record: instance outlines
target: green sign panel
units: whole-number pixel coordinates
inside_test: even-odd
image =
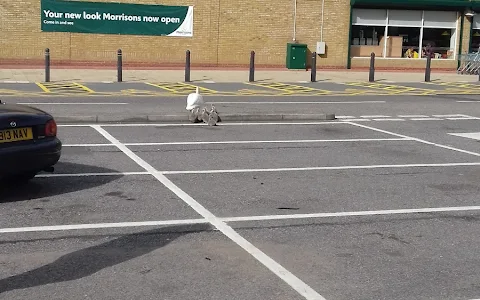
[[[132,4],[97,2],[75,1],[48,0],[41,0],[41,30],[48,32],[72,32],[81,33],[104,34],[144,35],[193,37],[193,6],[175,6]]]

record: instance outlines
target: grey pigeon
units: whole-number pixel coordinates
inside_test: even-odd
[[[208,124],[210,126],[216,126],[217,121],[216,120],[212,114],[209,115]]]
[[[189,116],[189,120],[193,123],[197,123],[199,120],[199,108],[197,108],[199,107],[195,108],[191,110],[190,109]]]
[[[197,114],[196,112],[197,116],[197,122],[202,122],[202,116],[200,108],[197,108]]]
[[[206,107],[205,107],[202,109],[201,118],[204,123],[208,123],[209,118],[209,114]]]
[[[212,103],[210,114],[210,118],[212,118],[214,120],[215,124],[219,121],[218,113],[214,105]]]

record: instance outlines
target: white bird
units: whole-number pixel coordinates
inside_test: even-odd
[[[189,111],[193,110],[195,108],[200,108],[204,106],[205,104],[203,97],[199,92],[199,87],[196,87],[196,89],[195,93],[190,93],[187,97],[187,101],[186,109]]]

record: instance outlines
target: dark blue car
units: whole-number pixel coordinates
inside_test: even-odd
[[[35,177],[38,173],[44,171],[53,173],[54,167],[61,157],[62,143],[57,137],[57,125],[54,118],[49,114],[41,110],[31,107],[22,105],[8,104],[0,100],[0,181],[4,182],[9,181],[24,183]]]

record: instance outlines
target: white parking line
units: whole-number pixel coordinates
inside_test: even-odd
[[[85,224],[60,225],[46,226],[25,227],[15,228],[1,228],[0,233],[10,233],[33,232],[60,231],[94,229],[116,228],[135,227],[158,226],[169,226],[187,224],[195,224],[208,223],[208,221],[204,219],[186,219],[184,220],[176,220],[156,221],[134,222],[105,223]]]
[[[469,117],[469,116],[462,114],[447,114],[443,115],[431,115],[434,117],[444,118],[453,117]]]
[[[366,211],[337,212],[331,213],[322,213],[300,214],[273,215],[255,216],[222,218],[222,220],[226,222],[236,222],[255,221],[278,220],[298,219],[319,218],[335,217],[358,216],[390,215],[403,214],[431,213],[436,212],[445,212],[468,211],[473,211],[480,210],[480,206],[466,206],[462,207],[450,207],[428,208],[406,209]]]
[[[137,123],[107,123],[103,124],[59,124],[58,127],[90,127],[94,126],[109,127],[174,127],[187,126],[209,126],[208,124],[202,123]],[[341,121],[337,121],[331,120],[333,121],[311,122],[249,122],[227,123],[220,122],[216,126],[252,126],[285,125],[321,125],[342,124],[345,122]]]
[[[388,165],[360,165],[320,167],[305,167],[279,168],[257,169],[229,169],[207,170],[192,170],[170,171],[158,171],[166,175],[179,174],[205,174],[228,173],[241,173],[264,172],[283,172],[306,171],[334,170],[374,169],[393,168],[411,168],[442,167],[469,166],[479,166],[480,162],[473,163],[448,163],[426,164],[410,164]]]
[[[386,118],[382,119],[373,119],[373,121],[405,121],[405,119],[399,118]]]
[[[336,118],[339,119],[353,119],[356,117],[354,116],[339,115],[337,115]]]
[[[4,80],[3,83],[9,84],[14,83],[16,83],[27,84],[31,82],[27,81],[18,81],[8,80]]]
[[[409,120],[416,121],[439,121],[443,119],[439,118],[432,118],[426,117],[428,118],[412,118]]]
[[[218,219],[224,222],[242,222],[257,221],[280,220],[303,219],[349,217],[349,216],[356,217],[366,216],[387,215],[431,213],[451,212],[474,211],[480,210],[480,206],[463,206],[459,207],[416,208],[408,209],[357,211],[341,212],[331,212],[300,214],[263,215],[232,217],[223,217]],[[42,226],[8,228],[0,228],[0,233],[17,233],[34,232],[57,231],[83,230],[90,229],[120,228],[133,227],[162,226],[166,226],[188,224],[204,224],[209,222],[205,219],[184,219],[180,220],[149,221],[131,222],[103,223],[79,224]]]
[[[369,119],[342,119],[342,121],[349,122],[359,122],[372,121]]]
[[[360,127],[387,134],[403,138],[410,138],[415,141],[426,144],[446,149],[476,156],[480,156],[480,153],[465,150],[449,146],[431,142],[413,137],[399,134],[392,132],[380,129],[373,127],[355,123],[351,122],[347,122],[350,124],[355,126]]]
[[[359,142],[382,141],[407,141],[411,139],[399,138],[380,138],[376,139],[374,138],[370,139],[364,138],[366,139],[333,139],[311,140],[265,140],[231,141],[203,141],[181,142],[167,142],[133,143],[123,143],[124,145],[129,146],[153,146],[176,145],[199,145],[222,144],[254,144],[261,143],[259,144],[278,143],[316,143],[339,142]],[[65,144],[64,147],[115,147],[115,145],[106,143],[108,144]]]
[[[310,171],[335,170],[346,170],[369,169],[381,169],[412,168],[445,167],[470,166],[480,166],[480,162],[473,163],[449,163],[427,164],[414,164],[392,165],[358,165],[342,166],[320,167],[302,167],[280,168],[256,169],[229,169],[207,170],[187,170],[165,171],[156,171],[156,173],[165,175],[184,174],[206,174],[229,173],[244,173],[267,172],[287,172]],[[76,177],[99,176],[120,176],[143,175],[150,175],[149,172],[101,172],[97,173],[52,173],[39,174],[35,177],[41,178],[60,177]]]
[[[466,138],[477,140],[480,140],[480,132],[471,132],[469,133],[447,133],[450,135]]]
[[[473,117],[470,116],[466,117],[449,117],[445,119],[452,120],[476,120],[480,119],[480,118],[476,117]]]
[[[308,300],[327,300],[301,280],[248,241],[239,234],[231,227],[217,217],[177,186],[164,175],[159,173],[156,169],[138,156],[136,154],[101,127],[97,125],[91,126],[95,129],[114,145],[115,145],[131,159],[148,172],[175,194],[210,223],[239,246],[254,257],[266,267],[288,284],[301,295]]]
[[[106,143],[101,143],[103,144],[64,144],[61,146],[66,147],[117,147],[114,145]]]
[[[16,104],[25,105],[129,105],[129,103],[115,102],[87,102],[38,102],[20,102]]]
[[[428,118],[428,116],[426,115],[398,115],[398,117],[403,118]]]
[[[105,172],[103,173],[55,173],[39,174],[35,177],[43,178],[60,177],[78,177],[97,176],[121,176],[142,175],[148,175],[151,173],[145,172]]]
[[[257,104],[255,105],[262,104],[363,104],[382,103],[386,103],[386,101],[254,101],[256,102],[250,101],[211,101],[208,103],[221,104]]]
[[[389,118],[392,116],[382,115],[361,115],[360,118],[368,118],[366,119],[375,118]]]

